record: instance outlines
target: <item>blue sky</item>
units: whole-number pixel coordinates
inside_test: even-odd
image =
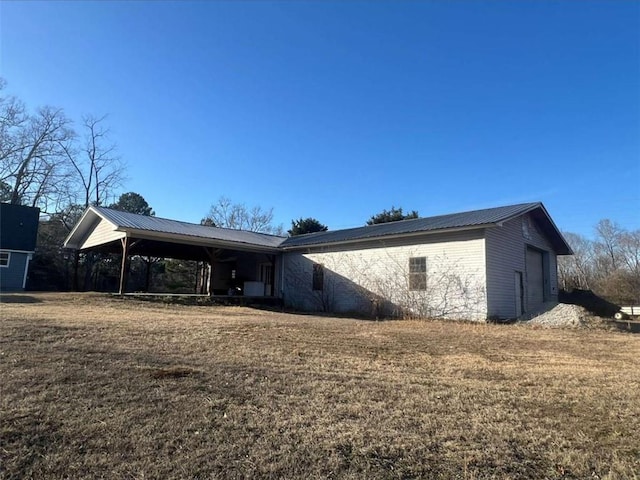
[[[274,208],[276,221],[288,228],[292,218],[313,216],[333,229],[362,225],[373,214],[393,205],[425,216],[531,201],[543,201],[560,229],[590,235],[596,222],[607,217],[630,229],[640,228],[640,2],[608,1],[597,2],[345,1],[314,1],[166,2],[1,2],[0,7],[0,75],[8,81],[7,92],[22,98],[31,108],[47,104],[61,107],[76,121],[84,114],[106,115],[121,157],[126,162],[128,179],[122,190],[142,193],[159,216],[197,222],[222,194],[237,202]]]

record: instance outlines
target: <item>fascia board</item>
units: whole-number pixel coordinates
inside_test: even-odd
[[[279,247],[280,250],[285,251],[291,251],[330,246],[345,245],[357,243],[363,243],[373,241],[383,241],[391,239],[404,238],[410,238],[418,236],[432,235],[434,234],[467,231],[472,230],[483,229],[497,226],[496,222],[465,227],[449,228],[445,228],[434,230],[413,232],[380,236],[332,242],[320,243],[286,247]]]
[[[575,253],[574,252],[554,222],[544,206],[544,205],[540,204],[541,208],[547,219],[552,226],[555,230],[557,234],[566,247],[568,252],[566,255],[572,255]]]
[[[19,253],[26,254],[31,254],[35,253],[35,250],[19,250],[13,249],[1,248],[0,251],[1,252]]]
[[[574,253],[572,249],[554,222],[546,209],[542,203],[538,203],[538,205],[534,208],[529,209],[517,216],[519,216],[528,213],[539,208],[542,212],[554,231],[557,236],[564,245],[568,253],[557,254],[560,255],[573,255]]]
[[[280,251],[278,247],[272,247],[248,244],[249,243],[238,242],[185,235],[175,234],[145,230],[134,229],[123,227],[118,227],[116,231],[124,232],[127,237],[172,242],[207,247],[226,247],[232,249],[244,251],[249,251],[261,253],[277,253]]]
[[[101,219],[110,223],[116,227],[118,226],[101,215],[92,207],[88,207],[83,214],[80,219],[76,224],[68,235],[63,243],[63,248],[70,249],[80,249],[78,240],[72,243],[72,239],[81,228],[85,228],[85,218],[91,214]]]

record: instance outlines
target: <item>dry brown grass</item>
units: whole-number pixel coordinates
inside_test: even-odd
[[[0,308],[0,478],[619,478],[640,478],[640,336],[596,330],[550,330],[525,327],[421,321],[374,322],[285,314],[234,307],[169,306],[94,295],[38,295],[4,296]]]

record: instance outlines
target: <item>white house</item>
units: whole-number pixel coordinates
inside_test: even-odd
[[[225,294],[228,287],[242,277],[245,295],[280,297],[286,306],[302,310],[317,310],[374,315],[408,315],[483,320],[497,318],[515,318],[540,309],[545,302],[557,301],[557,255],[571,255],[571,250],[541,203],[528,203],[334,231],[321,232],[287,238],[249,232],[209,227],[115,211],[98,207],[90,207],[64,243],[67,248],[121,252],[126,255],[143,254],[208,261],[212,266],[209,277],[209,294]],[[125,291],[126,269],[123,261],[121,292]]]
[[[288,238],[279,246],[283,253],[283,288],[285,301],[293,306],[304,309],[325,308],[334,311],[357,311],[385,314],[412,313],[423,316],[476,319],[499,318],[514,318],[541,308],[544,302],[557,301],[557,255],[571,254],[571,250],[541,203],[530,203],[363,227],[345,230],[324,232]]]

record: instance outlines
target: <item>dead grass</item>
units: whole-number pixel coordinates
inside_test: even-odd
[[[169,306],[96,295],[35,294],[1,298],[0,319],[0,478],[468,478],[640,478],[640,336],[595,330],[548,330],[515,326],[416,321],[373,322],[276,313],[236,307]]]

